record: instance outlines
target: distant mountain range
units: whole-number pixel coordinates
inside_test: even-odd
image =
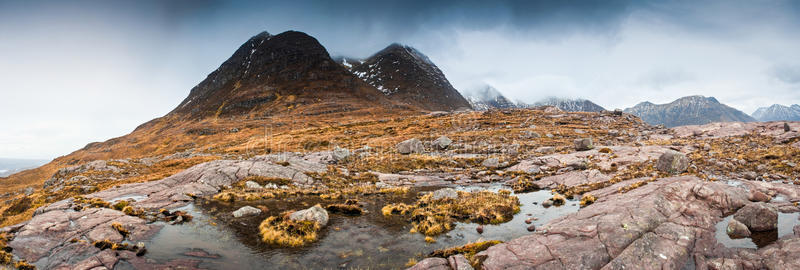
[[[517,108],[521,105],[511,101],[503,95],[496,89],[488,84],[463,91],[464,95],[474,109],[482,111],[488,110],[494,108],[498,109],[511,108]]]
[[[596,104],[591,101],[583,99],[577,99],[559,98],[551,97],[540,101],[533,104],[533,106],[553,106],[565,111],[574,112],[601,112],[606,109]]]
[[[624,112],[638,116],[644,121],[652,125],[663,125],[667,127],[671,127],[687,125],[700,125],[715,122],[729,122],[733,121],[746,122],[752,122],[757,120],[738,110],[723,104],[712,97],[696,96],[687,96],[666,104],[654,104],[650,102],[642,102],[631,108],[625,109]]]
[[[752,115],[752,117],[759,121],[800,121],[800,105],[795,104],[790,106],[786,106],[777,104],[775,104],[769,107],[762,107],[757,109]]]
[[[5,177],[15,173],[23,170],[35,168],[44,164],[48,162],[48,160],[24,159],[0,158],[0,177]]]

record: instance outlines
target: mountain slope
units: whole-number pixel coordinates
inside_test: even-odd
[[[588,100],[582,99],[575,99],[559,98],[551,97],[540,101],[533,104],[533,106],[553,106],[565,111],[574,112],[601,112],[606,110],[604,108]]]
[[[623,110],[626,112],[637,116],[646,122],[652,125],[664,125],[667,127],[671,127],[687,125],[698,125],[716,122],[752,122],[756,120],[741,111],[720,103],[714,97],[692,96],[688,96],[676,100],[667,104],[655,104],[648,102],[642,102],[633,107]]]
[[[204,80],[192,89],[188,97],[174,110],[170,113],[197,118],[252,115],[265,116],[286,112],[292,109],[311,114],[335,111],[346,111],[377,107],[390,107],[394,104],[381,93],[372,87],[360,81],[331,58],[325,48],[314,38],[302,32],[288,31],[274,36],[264,32],[252,37],[246,42],[227,60]]]
[[[412,47],[396,44],[392,44],[357,65],[352,66],[351,71],[360,78],[382,92],[391,99],[432,111],[442,110],[447,111],[463,108],[470,108],[470,104],[449,82],[442,72],[429,58]]]
[[[482,85],[482,86],[463,91],[464,96],[475,110],[479,110],[483,111],[494,108],[502,109],[505,108],[518,108],[517,104],[511,101],[504,96],[495,88],[489,85]]]
[[[752,115],[752,117],[759,121],[800,121],[800,105],[795,104],[790,106],[784,106],[779,104],[775,104],[769,107],[762,107],[757,109]]]

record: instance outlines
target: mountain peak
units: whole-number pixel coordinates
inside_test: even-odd
[[[487,110],[493,108],[516,108],[521,106],[511,101],[504,96],[494,87],[488,84],[484,84],[463,91],[465,98],[469,101],[471,106],[476,110]]]
[[[432,111],[450,111],[462,108],[469,108],[470,104],[450,83],[438,67],[426,56],[412,47],[397,43],[393,43],[350,69],[355,75],[382,92],[391,99]]]
[[[733,121],[746,122],[751,122],[756,120],[742,112],[721,103],[715,97],[707,97],[699,95],[680,97],[672,102],[665,104],[655,104],[648,102],[642,102],[631,108],[625,109],[625,112],[638,116],[648,123],[654,125],[662,124],[668,127],[672,127],[686,125],[697,125],[715,122],[729,122]]]
[[[576,112],[582,111],[587,112],[601,112],[606,109],[598,105],[589,100],[577,98],[578,99],[563,98],[553,97],[549,97],[544,99],[533,104],[535,106],[553,106],[565,111]]]
[[[346,102],[338,105],[332,101],[346,99],[366,99],[370,101],[388,102],[379,92],[357,79],[343,67],[333,61],[327,51],[316,38],[300,31],[288,31],[275,35],[262,32],[250,38],[237,49],[230,58],[223,63],[204,80],[192,89],[189,95],[171,114],[179,114],[197,118],[230,114],[243,115],[265,110],[261,114],[271,114],[299,104],[307,104],[325,102],[338,106],[344,106]],[[279,100],[281,96],[294,96],[299,99],[290,104],[277,105],[287,100]],[[332,112],[339,109],[324,109]]]
[[[752,115],[752,117],[760,121],[800,121],[800,105],[794,104],[790,106],[786,106],[778,104],[774,104],[770,106],[758,108]]]

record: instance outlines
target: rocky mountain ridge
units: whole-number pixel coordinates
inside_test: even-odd
[[[800,121],[800,105],[794,104],[790,106],[786,106],[778,104],[775,104],[768,107],[761,107],[756,110],[752,115],[753,118],[759,121]]]
[[[740,111],[721,103],[713,97],[706,97],[697,95],[680,98],[670,103],[664,104],[654,104],[650,102],[642,102],[631,108],[624,109],[624,112],[636,115],[646,122],[653,125],[664,125],[667,127],[673,127],[687,125],[700,125],[715,122],[752,122],[756,120]]]

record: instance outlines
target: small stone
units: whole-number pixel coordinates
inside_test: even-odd
[[[622,116],[623,114],[623,110],[619,109],[615,109],[612,114],[616,116]]]
[[[543,202],[542,201],[542,206],[546,208],[547,208],[553,205],[553,201],[550,199],[547,200]]]
[[[527,230],[530,232],[532,232],[536,230],[536,229],[535,225],[531,225],[527,227]]]
[[[658,170],[672,174],[679,174],[684,172],[688,169],[689,161],[685,154],[675,151],[669,150],[661,155],[656,163],[656,167]]]
[[[553,147],[539,147],[534,150],[534,151],[538,153],[543,153],[548,154],[546,153],[551,153],[555,152],[555,148]]]
[[[529,218],[530,219],[526,219],[525,222],[527,224],[531,224],[532,222],[533,221]]]
[[[783,127],[785,132],[789,132],[791,131],[791,127],[787,124],[789,123],[784,123],[784,126]]]
[[[351,153],[349,149],[345,148],[341,148],[337,146],[336,146],[332,152],[332,157],[335,162],[339,162],[344,161],[350,157]]]
[[[246,181],[245,183],[245,187],[248,189],[263,189],[263,186],[253,181]]]
[[[444,150],[448,148],[451,145],[452,141],[452,140],[445,136],[441,136],[432,142],[433,146],[440,150]]]
[[[757,173],[750,171],[746,172],[745,171],[742,175],[744,179],[750,180],[754,180],[758,177]]]
[[[415,138],[398,143],[396,146],[397,150],[400,154],[412,154],[410,153],[420,154],[424,152],[424,147],[421,141]]]
[[[32,187],[28,187],[24,189],[24,193],[26,196],[30,196],[31,195],[34,193],[34,188]]]
[[[594,148],[593,143],[591,138],[581,138],[583,139],[578,139],[574,141],[575,147],[577,151],[585,151],[590,150]]]
[[[750,201],[759,202],[769,202],[772,198],[768,195],[764,193],[754,189],[751,189],[748,198]]]
[[[458,194],[456,190],[452,188],[442,188],[444,189],[440,189],[433,192],[432,199],[435,200],[446,199],[444,198],[454,199],[458,198]]]
[[[319,205],[316,205],[307,209],[294,212],[288,217],[292,220],[299,221],[312,221],[317,223],[323,227],[327,225],[329,218],[327,211]]]
[[[499,159],[497,158],[487,158],[489,159],[485,159],[481,164],[481,166],[489,168],[496,168],[500,166]]]
[[[482,234],[484,231],[483,225],[480,225],[476,227],[476,229],[477,233]]]
[[[240,208],[232,213],[234,217],[239,218],[244,216],[257,215],[263,212],[259,209],[251,206],[245,206]]]
[[[726,229],[727,233],[730,237],[735,239],[740,238],[750,237],[751,233],[745,224],[742,223],[733,218],[731,218],[728,224]]]

